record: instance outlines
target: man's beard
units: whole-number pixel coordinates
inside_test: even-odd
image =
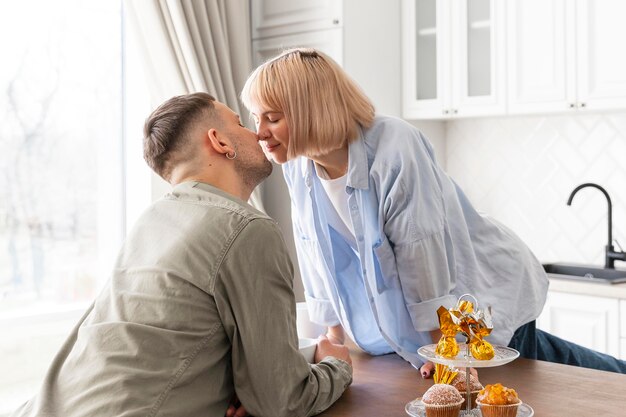
[[[271,174],[273,169],[273,166],[271,162],[263,156],[257,160],[252,156],[252,152],[248,151],[242,151],[242,149],[237,149],[238,154],[234,161],[235,163],[235,168],[241,177],[244,183],[252,190]]]

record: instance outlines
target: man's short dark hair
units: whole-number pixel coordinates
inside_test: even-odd
[[[172,97],[153,111],[144,124],[143,152],[145,161],[155,172],[167,181],[169,181],[173,168],[180,159],[188,143],[188,133],[193,124],[198,121],[201,117],[212,116],[215,108],[214,104],[215,98],[209,94],[201,92]]]

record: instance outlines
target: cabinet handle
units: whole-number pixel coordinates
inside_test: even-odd
[[[332,22],[334,25],[338,25],[339,23],[339,19],[335,18],[335,20],[334,18]]]
[[[443,110],[443,114],[446,115],[449,113],[449,110]]]
[[[458,109],[453,109],[452,112],[453,114],[457,114],[458,113]]]
[[[574,108],[577,106],[573,103],[570,103],[569,106],[570,108]]]
[[[584,103],[580,103],[580,107],[583,108],[587,107],[586,106],[586,103],[582,102]]]

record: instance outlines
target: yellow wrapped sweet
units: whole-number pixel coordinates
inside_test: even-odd
[[[442,336],[437,345],[436,350],[436,354],[442,356],[446,358],[455,358],[459,352],[460,348],[459,348],[458,344],[453,336],[448,337]]]
[[[470,349],[471,355],[475,358],[479,360],[488,360],[494,357],[494,350],[492,345],[488,342],[474,337],[470,343]]]
[[[441,364],[435,364],[435,372],[433,376],[433,381],[437,384],[451,384],[457,375],[458,374],[458,370],[454,368]]]
[[[492,327],[490,309],[486,311],[475,310],[473,303],[467,300],[462,300],[462,295],[455,307],[448,310],[442,306],[437,310],[442,336],[439,341],[436,348],[436,354],[448,358],[455,358],[459,351],[459,347],[455,339],[456,334],[460,332],[466,337],[466,342],[469,346],[471,355],[475,358],[481,360],[488,360],[494,358],[494,350],[492,344],[482,339],[491,333]]]
[[[465,300],[460,300],[457,305],[457,310],[460,312],[465,315],[469,315],[474,312],[474,308],[473,304],[469,301]]]
[[[441,306],[437,311],[438,317],[439,317],[440,329],[442,333],[442,336],[439,341],[436,348],[436,354],[448,358],[455,358],[459,351],[459,347],[456,341],[455,337],[459,329],[458,325],[453,320],[450,312],[445,307]]]
[[[437,311],[438,317],[439,317],[440,329],[443,335],[447,337],[450,336],[455,336],[459,330],[458,326],[453,320],[450,312],[445,307],[441,306]]]

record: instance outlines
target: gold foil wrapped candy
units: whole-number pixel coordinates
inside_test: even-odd
[[[451,314],[445,307],[441,306],[437,311],[438,317],[439,315],[440,328],[442,335],[436,347],[436,353],[441,356],[448,358],[454,358],[459,352],[459,347],[455,339],[456,334],[460,330],[458,325],[452,320]]]
[[[458,369],[441,364],[435,364],[435,372],[433,376],[433,380],[435,384],[451,384],[454,379],[458,373]]]
[[[448,337],[442,336],[437,345],[436,350],[436,354],[448,358],[452,358],[456,357],[459,352],[459,347],[454,337]]]
[[[437,310],[442,336],[437,344],[436,351],[437,354],[446,358],[455,358],[459,352],[459,347],[454,336],[459,332],[465,336],[471,355],[475,358],[481,360],[488,360],[493,358],[494,354],[493,346],[488,342],[482,339],[490,334],[493,327],[491,319],[490,307],[485,311],[474,309],[474,305],[469,300],[461,300],[465,295],[459,298],[457,304],[454,308],[448,309],[442,306]]]
[[[488,360],[494,358],[494,351],[493,347],[489,342],[475,338],[474,337],[470,343],[470,351],[472,356],[477,359],[482,360]]]

